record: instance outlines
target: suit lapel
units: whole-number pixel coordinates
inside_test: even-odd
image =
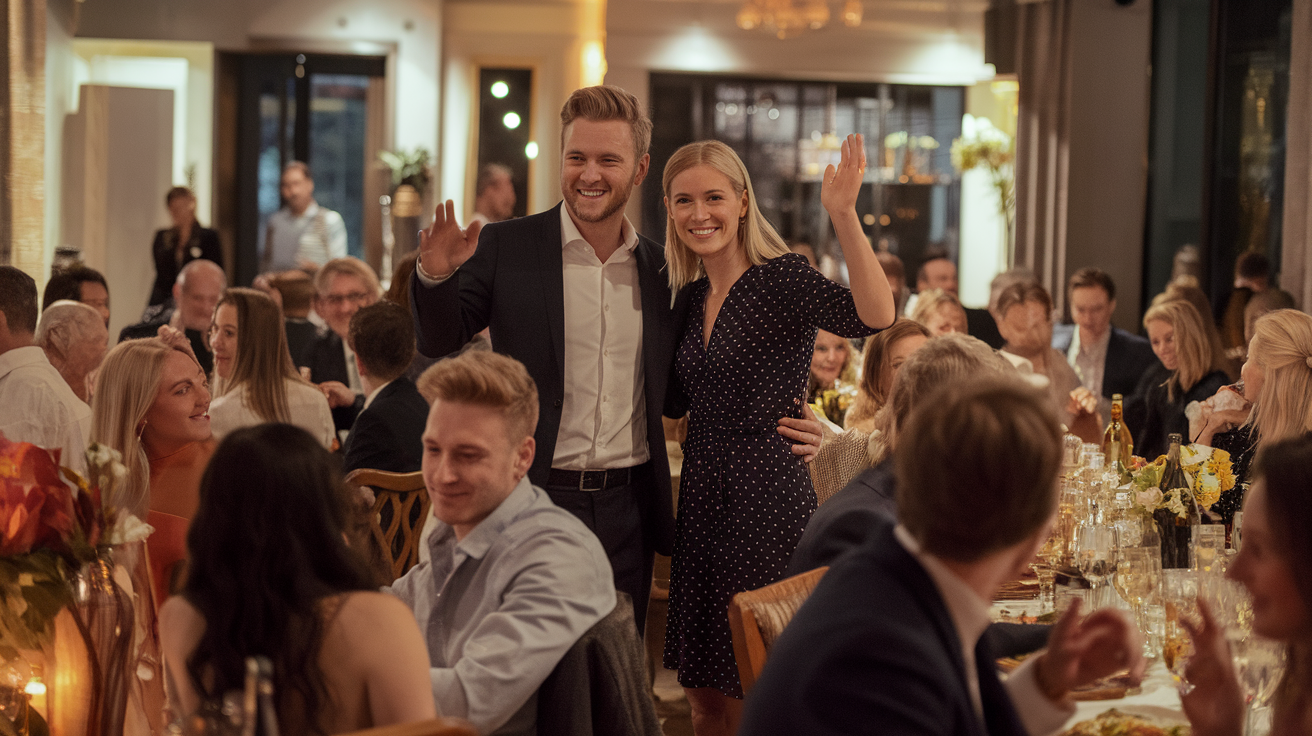
[[[645,374],[649,382],[662,371],[668,370],[668,365],[664,365],[663,360],[669,356],[671,351],[666,344],[669,338],[667,326],[670,308],[669,290],[662,273],[663,261],[659,261],[654,254],[656,244],[641,237],[635,252],[637,260],[643,324],[643,353]]]
[[[987,733],[991,736],[1007,736],[1013,734],[1025,734],[1026,732],[1009,694],[1002,684],[997,673],[994,652],[989,642],[991,633],[987,629],[975,649],[977,674]]]
[[[542,229],[538,248],[539,268],[543,276],[541,280],[544,312],[547,318],[558,374],[563,386],[564,366],[564,308],[563,263],[560,216],[561,203],[551,210],[552,216],[542,218]]]

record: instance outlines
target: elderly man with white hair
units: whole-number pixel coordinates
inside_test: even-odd
[[[173,288],[174,308],[148,317],[145,321],[123,328],[118,341],[141,338],[156,337],[161,326],[167,325],[185,334],[199,363],[207,375],[213,371],[213,357],[205,338],[210,325],[215,307],[227,286],[226,277],[221,267],[209,260],[197,259],[186,264],[179,273]]]
[[[42,312],[34,336],[34,343],[44,351],[49,361],[79,399],[89,403],[95,374],[107,350],[108,331],[97,310],[89,305],[69,300],[60,300],[53,303]]]

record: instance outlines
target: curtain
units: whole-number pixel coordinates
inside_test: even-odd
[[[1283,240],[1280,286],[1294,296],[1297,303],[1306,310],[1312,307],[1312,237],[1312,0],[1293,0],[1291,49],[1286,137],[1285,187],[1283,215]]]
[[[1064,301],[1071,104],[1071,17],[1073,0],[1044,0],[1017,3],[1016,64],[1019,88],[1015,173],[1016,209],[1015,245],[1011,265],[1030,269],[1052,296],[1059,311]]]

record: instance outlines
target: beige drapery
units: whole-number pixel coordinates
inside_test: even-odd
[[[1292,294],[1303,309],[1312,309],[1312,192],[1312,0],[1293,0],[1289,92],[1286,133],[1286,166],[1283,214],[1283,236],[1280,286]]]
[[[3,48],[0,52],[0,205],[0,263],[17,266],[41,282],[44,268],[44,152],[46,0],[0,0],[0,31],[3,35]]]
[[[1017,3],[1016,62],[1019,90],[1015,172],[1016,184],[1016,236],[1012,265],[1029,268],[1053,297],[1057,309],[1063,308],[1065,280],[1071,103],[1071,0],[1046,0]]]

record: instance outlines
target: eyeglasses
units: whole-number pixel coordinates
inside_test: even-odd
[[[344,295],[338,294],[333,294],[322,297],[322,301],[333,307],[338,307],[346,303],[356,305],[364,303],[371,296],[365,292],[352,292]]]

